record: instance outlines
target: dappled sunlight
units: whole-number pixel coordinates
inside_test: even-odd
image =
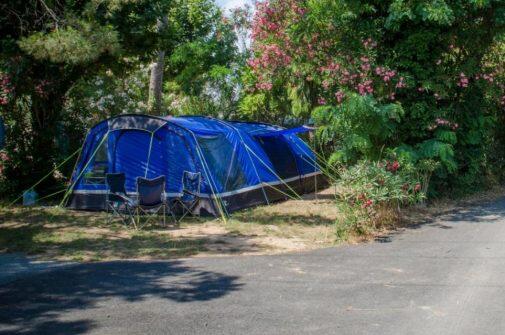
[[[151,299],[171,300],[180,303],[218,299],[242,287],[238,277],[191,267],[177,260],[169,262],[114,262],[77,265],[45,274],[39,274],[36,281],[30,281],[30,285],[23,285],[23,279],[0,288],[0,321],[2,328],[9,330],[0,334],[38,334],[42,333],[59,334],[79,334],[89,332],[94,326],[92,321],[85,319],[69,322],[59,317],[74,310],[81,310],[98,307],[101,302],[112,299],[122,302],[135,302]]]
[[[199,255],[240,254],[260,254],[304,250],[333,244],[335,240],[332,226],[339,212],[326,189],[317,196],[307,195],[301,200],[292,200],[233,213],[226,223],[218,219],[206,217],[188,217],[179,225],[169,224],[165,226],[156,223],[147,225],[141,230],[128,229],[118,221],[107,223],[105,213],[72,211],[55,207],[9,208],[0,208],[0,252],[23,252],[44,259],[87,261],[122,259],[161,259]]]

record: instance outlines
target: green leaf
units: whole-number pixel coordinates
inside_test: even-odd
[[[457,136],[455,132],[446,130],[438,129],[435,133],[435,137],[439,140],[448,143],[453,144],[453,145],[457,143]]]
[[[18,43],[21,49],[35,58],[39,60],[48,60],[55,63],[60,63],[77,64],[93,62],[105,53],[116,54],[120,49],[118,33],[109,26],[100,26],[86,22],[80,21],[78,24],[79,29],[69,26],[46,33],[38,32],[20,40]]]

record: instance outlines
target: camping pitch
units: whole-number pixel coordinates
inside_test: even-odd
[[[316,164],[314,154],[304,141],[298,137],[297,133],[306,132],[307,128],[284,129],[276,126],[261,123],[229,122],[207,117],[195,116],[166,118],[143,115],[121,115],[98,123],[88,133],[72,178],[67,206],[74,209],[95,210],[105,210],[107,187],[105,183],[107,173],[123,172],[126,176],[126,189],[128,193],[135,194],[137,177],[154,178],[162,175],[166,177],[166,197],[173,198],[181,196],[184,171],[201,174],[201,180],[197,212],[216,216],[251,206],[282,200],[315,190],[321,173]]]

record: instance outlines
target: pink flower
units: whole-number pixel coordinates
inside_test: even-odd
[[[406,85],[404,81],[404,77],[400,77],[398,83],[396,84],[396,88],[402,88],[406,87]]]
[[[342,91],[338,91],[335,95],[336,98],[338,103],[340,104],[343,100],[345,96],[345,93]]]
[[[318,104],[320,105],[324,105],[326,104],[326,100],[322,97],[319,97],[318,100]]]
[[[373,205],[373,200],[369,199],[365,201],[361,206],[363,208],[367,208]]]
[[[369,71],[371,67],[369,63],[365,63],[361,65],[361,69],[364,71]]]
[[[0,162],[7,162],[11,159],[10,158],[6,152],[2,151],[0,151]]]
[[[362,41],[363,46],[368,49],[373,48],[374,48],[378,45],[377,44],[372,38],[369,38]]]
[[[392,162],[387,162],[386,168],[388,171],[395,172],[399,169],[400,165],[398,161],[396,159],[395,161],[391,163]]]
[[[469,81],[465,74],[462,72],[460,75],[459,81],[457,85],[458,86],[464,88],[468,87]]]
[[[366,93],[365,88],[364,90],[364,85],[360,83],[361,84],[356,85],[358,86],[356,87],[360,95],[365,95]]]
[[[256,84],[256,88],[260,90],[270,91],[271,90],[273,86],[272,83],[268,82],[261,82]]]

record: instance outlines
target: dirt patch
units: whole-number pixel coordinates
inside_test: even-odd
[[[338,213],[327,190],[317,195],[307,196],[302,200],[285,202],[246,210],[236,213],[227,221],[205,218],[184,220],[179,226],[171,225],[164,227],[158,224],[150,225],[139,231],[125,228],[120,222],[108,223],[104,214],[73,211],[52,207],[22,208],[0,208],[0,253],[18,252],[33,255],[42,260],[59,260],[86,261],[124,259],[158,259],[178,257],[218,255],[281,253],[311,249],[334,244],[334,239],[332,226]]]
[[[165,227],[157,224],[148,226],[139,231],[126,228],[118,222],[108,223],[103,213],[90,213],[66,210],[52,207],[24,208],[0,208],[0,253],[22,252],[26,254],[33,255],[42,260],[60,260],[83,261],[126,259],[158,259],[214,255],[259,254],[272,254],[307,250],[336,245],[335,221],[341,215],[338,211],[332,189],[327,189],[315,195],[305,195],[302,200],[293,200],[245,210],[235,213],[225,223],[221,220],[205,218],[184,220],[180,226],[170,225]],[[403,225],[380,231],[368,236],[350,236],[348,243],[358,243],[375,239],[380,239],[394,231],[399,231],[403,227],[435,220],[437,216],[447,214],[469,205],[492,200],[505,195],[505,188],[497,188],[460,200],[438,200],[426,206],[416,206],[403,211]]]

